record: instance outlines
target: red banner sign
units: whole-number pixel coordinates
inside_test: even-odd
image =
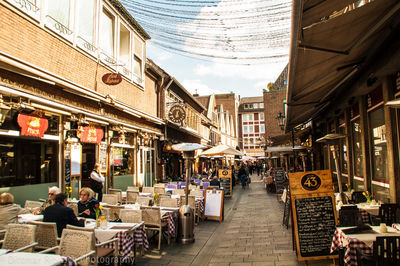
[[[42,117],[34,116],[27,114],[18,114],[17,120],[18,124],[21,128],[21,135],[24,136],[42,137],[44,136],[44,132],[47,130],[48,126],[48,121],[47,119]]]
[[[80,140],[81,142],[90,143],[100,143],[103,137],[104,133],[102,129],[100,127],[86,126],[87,127],[82,127],[81,130]]]
[[[104,75],[103,74],[102,79],[103,83],[107,84],[108,85],[116,85],[122,82],[122,76],[118,73],[108,73]]]

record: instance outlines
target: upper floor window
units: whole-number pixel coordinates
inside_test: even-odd
[[[46,25],[55,31],[68,39],[72,42],[72,26],[73,28],[72,22],[71,9],[72,11],[71,4],[71,0],[59,0],[55,1],[47,1],[47,6]]]
[[[138,83],[142,83],[142,78],[143,66],[142,68],[143,60],[143,43],[138,37],[134,38],[134,73],[136,78],[136,82]]]
[[[260,133],[265,133],[265,126],[266,125],[262,124],[260,126]]]
[[[119,44],[119,64],[121,65],[122,71],[121,71],[124,75],[129,76],[131,72],[131,68],[130,66],[131,62],[130,60],[131,50],[130,45],[131,43],[130,32],[121,22],[120,26],[119,39],[120,39]]]
[[[254,126],[249,126],[249,133],[254,133]]]
[[[254,119],[253,118],[253,114],[248,114],[248,121],[253,121]]]
[[[246,133],[248,133],[248,126],[244,126],[243,128],[243,132]]]
[[[103,9],[102,12],[101,16],[100,35],[100,41],[99,45],[102,50],[106,53],[106,55],[114,57],[114,34],[115,17],[109,12],[105,9]]]
[[[259,103],[259,108],[264,108],[264,103]]]
[[[264,119],[264,113],[259,113],[260,120],[263,121]]]
[[[77,0],[77,31],[78,35],[77,38],[77,43],[80,47],[85,49],[87,51],[92,53],[96,51],[96,48],[94,47],[95,39],[95,35],[94,31],[95,27],[95,20],[96,0]]]
[[[244,122],[248,121],[248,118],[246,114],[243,114],[242,117],[242,121],[244,121]]]

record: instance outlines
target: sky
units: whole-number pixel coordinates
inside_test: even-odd
[[[274,82],[288,62],[290,30],[291,0],[121,0],[121,2],[151,37],[146,46],[147,57],[153,61],[181,83],[189,92],[204,95],[234,92],[242,97],[262,96],[262,92],[269,82]]]

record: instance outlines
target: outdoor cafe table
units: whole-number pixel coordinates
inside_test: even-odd
[[[176,223],[178,218],[178,214],[179,208],[177,207],[160,207],[161,215],[161,221],[163,222],[167,222],[168,224],[168,232],[170,237],[174,237],[176,233]]]
[[[331,253],[341,248],[345,248],[344,260],[346,264],[352,266],[356,266],[357,264],[356,249],[359,248],[364,253],[368,255],[372,255],[372,251],[373,243],[376,239],[377,236],[400,236],[400,232],[392,227],[387,227],[389,233],[379,233],[379,226],[371,226],[372,230],[360,233],[354,234],[346,234],[341,230],[353,227],[345,227],[337,228],[334,234],[331,247]]]
[[[8,252],[4,253],[2,249],[2,255],[0,255],[0,265],[24,266],[28,265],[49,266],[61,265],[66,266],[75,266],[77,265],[71,258],[54,254],[43,254],[27,252]]]
[[[22,214],[18,215],[18,223],[22,224],[26,224],[32,221],[42,221],[43,219],[43,215],[26,214]]]
[[[149,244],[147,238],[144,228],[144,223],[124,223],[108,222],[106,228],[95,228],[95,236],[98,243],[106,241],[115,237],[119,239],[118,243],[118,247],[123,259],[127,258],[131,254],[134,244],[142,245],[145,249],[149,249]],[[85,225],[86,228],[94,228],[96,223],[92,222]],[[105,247],[114,248],[114,242],[103,246]],[[134,237],[129,232],[130,230],[134,232]]]
[[[355,205],[359,208],[358,209],[363,223],[370,223],[370,215],[377,216],[379,215],[379,209],[380,205],[379,204],[373,205],[365,203],[360,203]],[[336,207],[337,211],[339,211],[341,207],[339,204]],[[351,204],[347,204],[345,205],[341,205],[344,206],[352,206]]]

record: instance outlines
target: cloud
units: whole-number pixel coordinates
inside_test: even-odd
[[[221,91],[214,89],[212,89],[205,84],[201,82],[201,80],[196,79],[194,80],[184,80],[183,79],[182,84],[191,94],[195,94],[196,93],[202,96],[204,95],[217,94],[222,93]]]

